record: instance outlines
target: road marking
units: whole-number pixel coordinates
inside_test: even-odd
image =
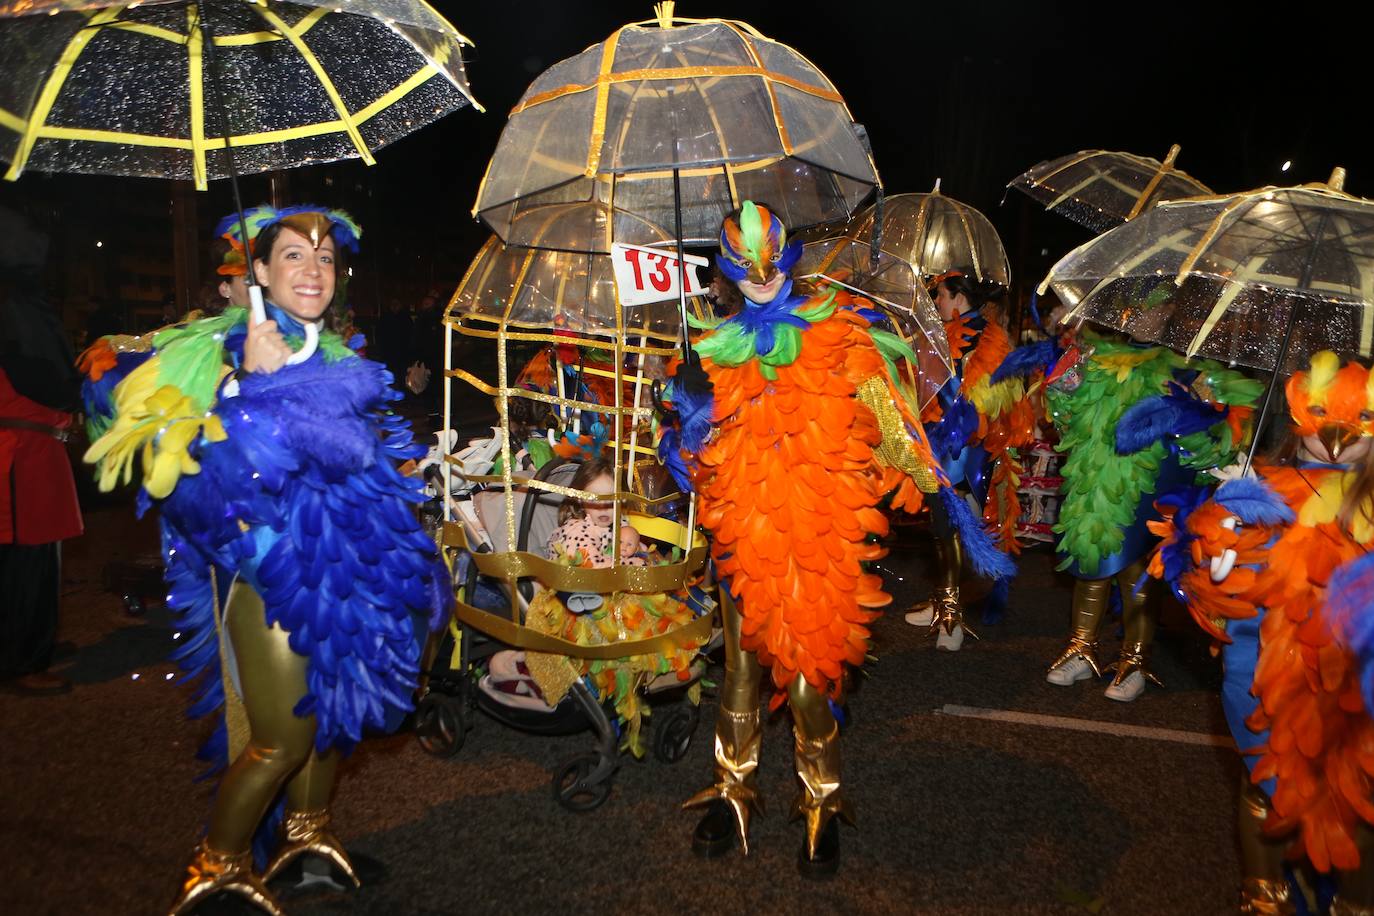
[[[1043,727],[1189,744],[1220,747],[1235,749],[1234,741],[1230,736],[1162,728],[1139,726],[1092,720],[947,704],[935,710],[937,714]]]

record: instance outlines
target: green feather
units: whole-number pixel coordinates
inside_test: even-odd
[[[739,222],[742,240],[745,250],[742,254],[746,254],[756,260],[763,248],[764,237],[762,220],[757,206],[751,201],[746,201],[742,208]]]

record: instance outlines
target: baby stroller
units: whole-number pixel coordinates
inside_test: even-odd
[[[457,603],[452,626],[428,647],[426,685],[415,719],[421,746],[438,757],[457,754],[480,713],[532,734],[567,735],[591,729],[595,747],[566,761],[552,777],[555,800],[572,811],[594,810],[608,798],[624,741],[668,764],[685,756],[698,723],[698,681],[683,666],[683,658],[706,644],[712,630],[714,602],[701,582],[707,543],[693,531],[694,504],[675,493],[650,496],[652,471],[650,386],[675,348],[677,310],[644,311],[632,325],[617,302],[597,304],[615,291],[603,258],[531,249],[508,249],[492,238],[470,267],[446,314],[447,352],[453,353],[453,332],[498,341],[495,385],[453,366],[445,373],[445,420],[452,416],[454,380],[461,379],[495,400],[501,422],[492,439],[452,454],[454,441],[441,443],[442,482],[435,489],[444,501],[441,543],[454,568]],[[632,567],[612,548],[608,569],[555,563],[542,553],[566,498],[615,504],[614,532],[625,518],[646,538],[664,546],[662,561]],[[618,613],[622,601],[670,600],[672,625],[646,635],[638,629],[588,641],[544,625],[549,606],[575,616],[568,595],[599,598]],[[549,702],[515,702],[492,684],[512,675],[509,650],[525,650],[529,664],[560,658],[581,673],[551,691],[540,688]],[[599,495],[572,487],[581,461],[594,456],[613,464],[614,494]],[[652,679],[643,659],[670,658],[679,677]],[[627,704],[647,713],[647,742],[624,713]],[[686,525],[654,514],[677,501],[686,503]],[[576,311],[548,298],[549,289],[577,304]],[[509,363],[525,368],[514,379],[506,372]],[[536,460],[521,468],[517,457],[526,452]],[[616,669],[615,691],[605,675]]]

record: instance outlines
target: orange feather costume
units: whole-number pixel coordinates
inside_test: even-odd
[[[1223,702],[1237,743],[1250,756],[1251,782],[1263,788],[1272,810],[1263,818],[1265,835],[1283,842],[1289,857],[1306,856],[1318,870],[1369,868],[1357,843],[1361,823],[1374,825],[1374,727],[1360,689],[1362,662],[1324,610],[1329,579],[1336,568],[1374,548],[1374,503],[1367,497],[1349,513],[1342,511],[1361,469],[1335,463],[1353,440],[1374,436],[1374,379],[1367,368],[1351,363],[1340,369],[1338,357],[1328,352],[1314,355],[1311,372],[1294,375],[1286,387],[1296,434],[1325,442],[1331,461],[1258,466],[1258,476],[1224,483],[1210,500],[1194,505],[1161,506],[1166,520],[1151,527],[1166,538],[1151,562],[1151,574],[1169,579],[1199,624],[1223,645],[1227,671]]]
[[[771,666],[775,706],[788,699],[794,722],[796,770],[803,786],[796,810],[807,821],[803,862],[832,869],[838,858],[837,815],[848,818],[848,805],[840,791],[838,727],[829,705],[842,693],[845,663],[860,664],[867,653],[870,623],[890,598],[861,564],[884,553],[870,538],[887,533],[887,520],[877,504],[900,479],[914,482],[903,500],[911,504],[949,484],[934,459],[896,371],[896,361],[916,357],[899,338],[873,325],[860,309],[868,303],[833,288],[806,295],[794,293],[787,272],[801,253],[798,242],[787,245],[783,224],[765,208],[749,203],[722,225],[720,271],[746,295],[743,309],[714,325],[694,345],[701,361],[675,366],[671,397],[679,423],[665,429],[659,452],[682,486],[697,490],[703,524],[712,534],[712,554],[723,581],[726,674],[716,726],[716,782],[687,803],[710,806],[694,837],[694,846],[709,856],[725,851],[736,835],[747,853],[749,814],[761,804],[754,784],[761,737],[759,684],[762,665]]]

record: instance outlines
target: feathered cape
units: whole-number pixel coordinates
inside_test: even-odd
[[[1161,489],[1162,474],[1181,484],[1214,466],[1228,464],[1244,441],[1244,422],[1261,390],[1260,384],[1209,360],[1189,363],[1171,351],[1089,336],[1080,348],[1071,349],[1052,373],[1046,400],[1060,437],[1057,450],[1067,455],[1061,471],[1065,481],[1059,519],[1053,530],[1059,534],[1060,567],[1087,579],[1111,576],[1147,552],[1151,545],[1144,523],[1153,516],[1152,499]],[[1119,440],[1119,427],[1130,408],[1150,398],[1170,394],[1201,402],[1214,415],[1212,425],[1200,430],[1170,426]]]
[[[681,437],[665,435],[663,452],[675,452],[680,441],[690,463],[691,482],[701,497],[701,521],[712,533],[712,552],[722,576],[740,602],[743,646],[770,666],[779,697],[798,675],[834,696],[840,689],[844,664],[861,664],[868,649],[869,624],[890,600],[877,576],[865,572],[861,562],[879,558],[884,551],[869,538],[887,534],[888,519],[876,506],[899,480],[911,482],[904,499],[918,504],[922,494],[952,492],[928,449],[918,419],[895,381],[894,359],[914,358],[898,339],[875,328],[855,308],[863,302],[833,289],[810,297],[792,296],[789,284],[768,306],[747,303],[741,312],[710,330],[696,345],[715,392],[712,399],[677,391],[674,402],[681,412]],[[1011,567],[965,510],[972,532],[964,533],[976,568],[995,577],[1010,575]]]
[[[175,656],[197,690],[191,713],[200,716],[224,704],[210,568],[240,576],[260,593],[268,622],[289,631],[292,649],[308,659],[307,693],[296,702],[296,715],[317,717],[316,748],[350,750],[367,728],[382,728],[410,710],[424,628],[438,626],[453,599],[444,565],[410,509],[423,498],[419,482],[400,476],[396,463],[422,455],[406,424],[386,406],[399,397],[384,366],[355,356],[335,334],[322,334],[320,350],[305,363],[243,378],[237,397],[222,397],[221,380],[240,359],[246,315],[240,308],[214,318],[164,330],[153,338],[153,350],[104,394],[92,386],[87,395],[107,419],[107,430],[90,448],[85,459],[97,464],[103,489],[132,476],[134,459],[141,456],[140,512],[160,506],[169,605],[184,636]],[[225,746],[222,726],[202,755],[223,763]],[[289,335],[301,327],[275,308],[273,316]]]
[[[1374,525],[1358,518],[1351,532],[1341,527],[1336,513],[1356,474],[1331,467],[1260,466],[1260,479],[1246,478],[1223,484],[1212,498],[1164,506],[1166,520],[1153,526],[1164,539],[1151,564],[1151,574],[1168,579],[1204,630],[1228,646],[1228,661],[1238,650],[1254,658],[1251,706],[1236,742],[1256,756],[1251,773],[1254,783],[1271,781],[1274,814],[1266,829],[1276,836],[1293,835],[1293,854],[1305,854],[1319,870],[1352,870],[1360,864],[1354,833],[1360,821],[1374,825],[1374,731],[1361,681],[1370,669],[1366,622],[1351,613],[1351,606],[1369,606],[1369,597],[1327,591],[1335,570],[1348,563],[1350,585],[1363,567],[1352,564],[1374,546]],[[1235,568],[1221,582],[1212,581],[1211,560],[1236,550]],[[1238,626],[1260,615],[1257,641],[1243,637],[1254,626]]]

